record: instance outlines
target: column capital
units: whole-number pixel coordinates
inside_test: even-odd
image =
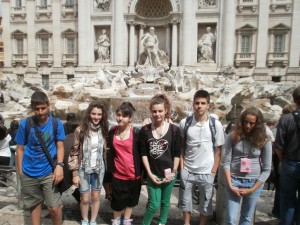
[[[180,20],[178,19],[172,19],[171,22],[172,25],[176,25],[180,23]]]
[[[135,21],[126,21],[127,24],[131,26],[133,26],[137,25],[137,22]]]

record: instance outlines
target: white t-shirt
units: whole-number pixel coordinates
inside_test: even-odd
[[[92,136],[91,139],[91,157],[90,162],[91,168],[95,168],[96,166],[97,157],[98,153],[97,154],[98,148],[98,136],[96,135],[97,136]]]
[[[8,134],[4,139],[0,141],[0,156],[5,157],[11,157],[11,153],[9,145],[9,141],[11,140],[11,136]]]
[[[184,168],[190,172],[198,174],[210,174],[214,163],[214,152],[211,131],[209,125],[209,120],[208,120],[202,124],[198,123],[193,117],[192,121],[187,131],[186,148],[184,152]],[[218,120],[215,120],[215,127],[216,131],[215,140],[215,146],[219,146],[223,145],[225,141],[224,138],[224,133],[222,125]],[[180,121],[180,126],[182,137],[184,137],[184,129],[186,118]]]

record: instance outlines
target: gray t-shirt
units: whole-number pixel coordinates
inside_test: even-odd
[[[186,140],[186,148],[184,152],[184,168],[190,172],[197,174],[210,174],[214,163],[214,152],[211,131],[209,125],[209,120],[202,124],[198,123],[193,117],[192,121],[187,131]],[[216,131],[215,140],[215,146],[220,146],[224,144],[224,133],[222,125],[219,120],[215,120],[215,127]],[[184,130],[186,119],[181,120],[179,125],[181,132],[182,137],[184,137]]]
[[[246,140],[242,140],[234,145],[232,141],[232,134],[229,134],[228,138],[226,139],[225,148],[224,166],[224,170],[230,170],[232,177],[251,179],[257,179],[262,182],[265,182],[270,175],[272,159],[272,144],[270,140],[266,141],[266,142],[262,149],[260,149],[251,144]],[[251,172],[245,173],[247,172],[240,172],[241,164],[241,158],[247,158],[251,159]]]

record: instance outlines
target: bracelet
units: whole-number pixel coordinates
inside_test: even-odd
[[[176,174],[178,172],[176,171],[178,170],[174,169],[171,171]]]
[[[253,193],[253,192],[251,188],[249,190],[250,195],[251,194]]]

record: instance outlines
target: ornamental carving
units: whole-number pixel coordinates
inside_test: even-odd
[[[110,7],[111,1],[112,0],[95,0],[96,8],[101,9],[105,11],[108,11]]]

